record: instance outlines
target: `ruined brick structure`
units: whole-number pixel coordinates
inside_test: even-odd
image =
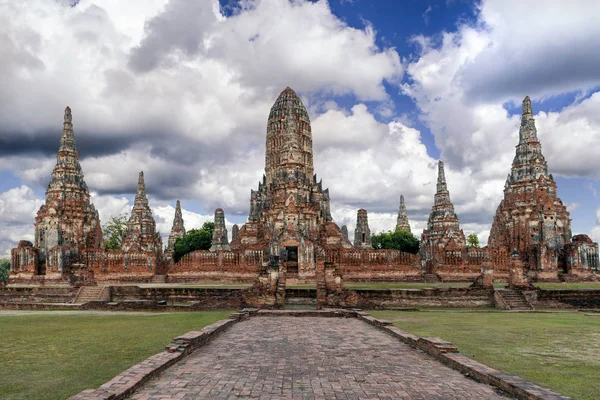
[[[580,274],[598,268],[598,246],[585,235],[578,236],[575,241],[571,242],[571,230],[569,214],[563,202],[558,198],[556,184],[552,176],[548,171],[547,163],[542,153],[541,144],[538,138],[530,98],[526,97],[523,102],[521,124],[519,132],[519,140],[510,173],[507,178],[504,190],[504,197],[497,209],[489,237],[488,247],[491,252],[502,250],[509,253],[516,251],[530,276],[540,280],[549,279],[557,279],[559,272],[571,272],[578,269]]]
[[[357,212],[357,220],[356,227],[354,233],[354,247],[357,249],[368,249],[372,248],[371,241],[371,236],[369,227],[368,222],[367,210],[363,209],[359,209]]]
[[[284,258],[289,272],[303,278],[315,277],[315,261],[318,255],[323,256],[328,249],[351,248],[351,245],[331,218],[329,191],[324,189],[314,173],[312,147],[312,137],[310,121],[307,111],[300,99],[293,90],[288,87],[279,96],[271,109],[267,123],[265,174],[256,191],[251,191],[250,210],[248,221],[240,230],[239,234],[231,244],[232,249],[243,252],[250,250],[261,250],[272,256]]]
[[[214,228],[211,247],[209,251],[214,251],[223,250],[227,251],[231,250],[228,239],[228,233],[225,224],[225,219],[224,212],[221,208],[215,209],[214,220]]]
[[[186,232],[185,230],[184,223],[181,210],[180,201],[177,199],[175,213],[172,227],[170,235],[168,239],[168,243],[167,248],[165,251],[165,255],[166,259],[171,260],[173,256],[174,248],[175,241],[179,238],[183,238]]]
[[[239,234],[239,226],[236,224],[234,224],[232,228],[232,240],[235,240]]]
[[[465,235],[460,227],[459,221],[451,201],[446,181],[443,162],[439,160],[438,169],[438,176],[434,204],[428,220],[427,227],[422,233],[420,250],[423,266],[427,274],[439,274],[446,272],[459,270],[466,262],[467,255]]]
[[[103,247],[103,237],[98,212],[90,201],[90,196],[79,161],[73,129],[71,109],[66,107],[64,115],[64,123],[57,158],[45,196],[45,202],[39,210],[35,219],[35,244],[22,240],[17,248],[11,251],[11,269],[13,280],[21,277],[44,276],[48,279],[62,279],[64,274],[68,273],[68,267],[72,264],[81,262],[81,254],[88,250],[95,250]]]
[[[394,229],[399,230],[406,230],[411,233],[411,230],[409,222],[407,215],[406,208],[403,195],[401,195],[400,198],[400,202],[398,214],[396,228]]]

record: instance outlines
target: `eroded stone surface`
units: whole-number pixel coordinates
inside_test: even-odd
[[[502,399],[492,387],[473,381],[392,337],[357,319],[273,317],[256,317],[236,324],[209,344],[167,370],[132,396],[133,399],[193,399],[200,398],[243,399],[247,398],[272,399]]]

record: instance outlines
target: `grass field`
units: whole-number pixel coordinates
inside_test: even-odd
[[[0,398],[4,400],[23,399],[64,399],[84,389],[95,388],[136,363],[163,350],[173,337],[203,327],[228,316],[231,311],[176,313],[123,313],[54,311],[56,312],[0,312]]]
[[[540,282],[534,284],[542,289],[547,290],[567,290],[590,289],[595,289],[600,290],[600,282],[579,282],[575,283],[559,282]]]
[[[578,313],[488,313],[418,312],[372,311],[373,316],[390,320],[397,326],[416,335],[439,337],[454,343],[463,354],[476,360],[506,373],[515,374],[575,399],[597,400],[600,396],[600,317]]]

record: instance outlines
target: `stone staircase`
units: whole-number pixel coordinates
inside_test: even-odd
[[[523,311],[534,310],[534,307],[529,303],[524,295],[521,291],[507,289],[495,290],[501,301],[496,303],[502,308],[510,310]]]
[[[424,274],[423,276],[424,282],[429,283],[436,283],[441,281],[438,275],[436,274]]]
[[[84,286],[80,288],[80,289],[76,297],[76,299],[72,302],[81,304],[86,303],[92,301],[98,301],[106,299],[100,298],[103,296],[103,292],[104,286]]]
[[[152,278],[150,283],[155,284],[162,284],[166,283],[166,276],[164,275],[154,275]]]

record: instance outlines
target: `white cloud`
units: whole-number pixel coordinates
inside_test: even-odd
[[[36,214],[38,210],[44,202],[43,200],[38,198],[30,187],[23,185],[0,194],[0,258],[10,257],[10,250],[20,240],[34,240],[33,223]]]
[[[502,196],[503,185],[510,168],[518,139],[519,115],[511,115],[504,104],[518,105],[527,94],[535,100],[544,100],[551,96],[578,90],[588,91],[600,84],[599,42],[594,40],[599,28],[592,15],[595,7],[584,1],[565,6],[559,2],[529,2],[483,1],[479,7],[478,21],[474,24],[461,24],[455,32],[444,32],[438,37],[417,36],[413,39],[421,48],[421,56],[405,65],[409,78],[402,91],[415,101],[421,113],[421,119],[431,129],[442,158],[454,173],[447,174],[451,196],[464,227],[474,223],[484,226],[491,219]],[[539,136],[550,170],[554,175],[600,177],[597,158],[593,154],[594,145],[600,138],[600,125],[596,111],[600,105],[600,93],[594,93],[588,98],[579,95],[573,104],[558,111],[540,112],[535,116]],[[479,228],[473,227],[483,243],[484,237]]]

